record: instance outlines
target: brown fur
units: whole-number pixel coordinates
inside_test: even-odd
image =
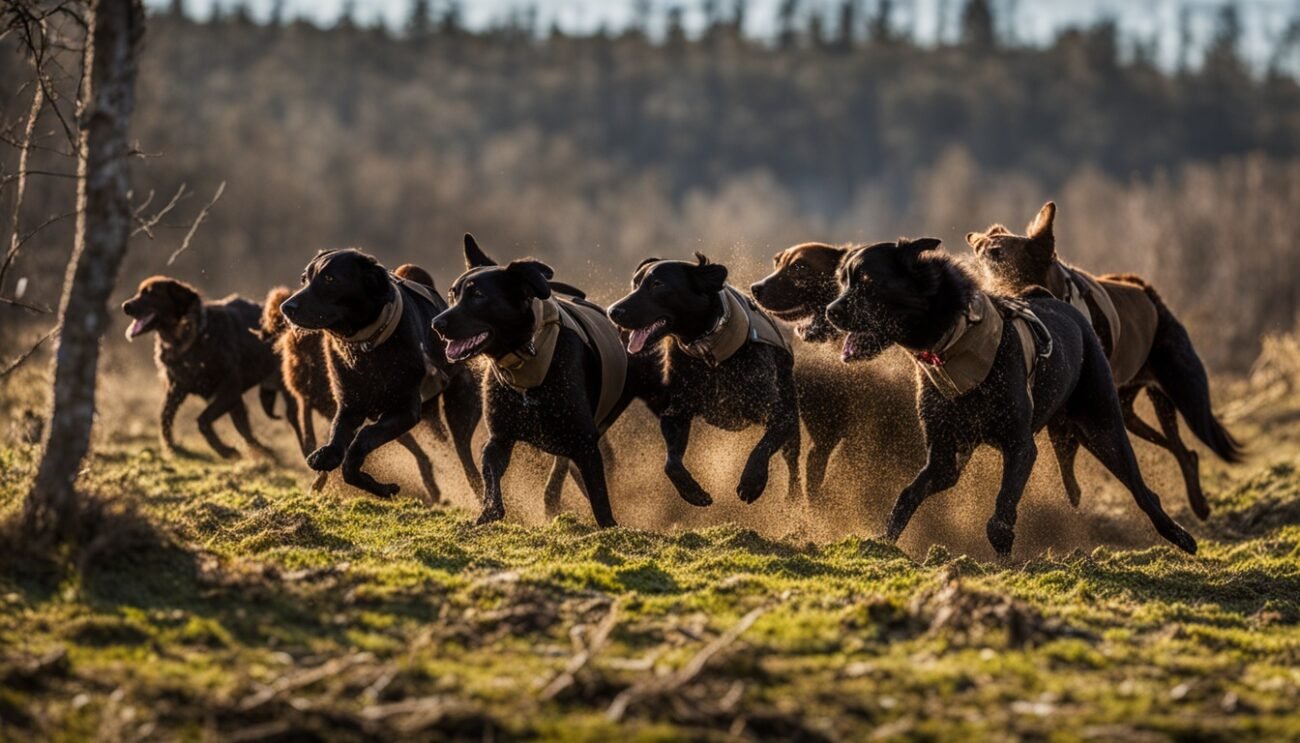
[[[122,304],[123,311],[134,320],[128,330],[128,339],[155,332],[155,361],[167,385],[161,417],[161,434],[164,446],[171,452],[186,453],[173,440],[173,420],[180,406],[189,395],[198,395],[209,403],[198,419],[200,432],[218,455],[229,459],[239,453],[220,440],[212,426],[217,419],[229,414],[240,436],[256,451],[271,458],[275,455],[252,434],[242,393],[259,384],[272,396],[281,388],[274,349],[256,333],[261,313],[259,305],[235,296],[213,302],[205,302],[198,290],[182,281],[156,275],[140,283],[137,294]]]
[[[1144,278],[1130,273],[1107,274],[1098,279],[1120,315],[1119,345],[1125,344],[1125,327],[1155,321],[1155,336],[1144,358],[1125,353],[1133,349],[1117,348],[1111,358],[1120,384],[1120,396],[1129,432],[1169,450],[1180,465],[1194,513],[1204,520],[1211,510],[1200,486],[1197,454],[1183,445],[1176,419],[1180,412],[1193,432],[1224,460],[1231,462],[1240,460],[1240,446],[1213,415],[1205,371],[1183,326]],[[1038,284],[1059,297],[1063,292],[1054,233],[1055,203],[1047,202],[1020,236],[997,224],[985,231],[968,233],[967,240],[989,278],[1015,292]],[[1074,448],[1069,441],[1054,442],[1071,501],[1077,504],[1080,490],[1073,477]],[[1157,413],[1162,431],[1157,431],[1138,416],[1132,406],[1138,393],[1145,389]],[[1106,346],[1110,333],[1106,321],[1094,310],[1093,323]],[[1145,295],[1134,296],[1135,287]]]

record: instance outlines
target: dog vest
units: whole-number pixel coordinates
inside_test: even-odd
[[[530,340],[522,347],[494,361],[492,368],[498,381],[522,394],[542,384],[549,372],[561,329],[567,328],[576,333],[584,345],[597,355],[601,373],[600,393],[594,418],[598,427],[603,425],[621,397],[625,386],[628,362],[618,330],[607,318],[602,308],[579,297],[553,293],[549,299],[533,299],[534,328]]]
[[[720,293],[723,312],[716,325],[704,336],[690,343],[676,339],[677,345],[683,353],[715,367],[729,359],[749,341],[764,343],[792,353],[790,346],[772,318],[747,297],[727,284]]]
[[[912,352],[913,358],[930,383],[948,399],[958,398],[983,383],[992,369],[1001,341],[1004,323],[1003,311],[1007,313],[1020,340],[1031,404],[1033,380],[1039,358],[1047,358],[1052,352],[1051,337],[1046,328],[1024,301],[1003,298],[997,301],[983,292],[974,292],[966,310],[951,329],[943,336],[933,349]]]
[[[1142,286],[1127,282],[1103,279],[1099,280],[1087,273],[1059,262],[1055,265],[1059,272],[1063,288],[1059,298],[1068,302],[1090,319],[1095,329],[1100,315],[1109,329],[1109,347],[1105,348],[1117,386],[1131,381],[1145,364],[1154,340],[1158,317],[1155,306]]]
[[[390,273],[389,278],[393,291],[393,298],[385,304],[374,322],[350,336],[336,336],[345,342],[358,345],[366,352],[379,347],[392,337],[403,316],[405,302],[403,289],[411,292],[434,307],[435,314],[446,309],[446,305],[428,286],[402,278]],[[420,388],[421,400],[427,401],[439,395],[447,386],[450,380],[448,374],[440,367],[430,349],[421,344],[421,354],[425,369]]]

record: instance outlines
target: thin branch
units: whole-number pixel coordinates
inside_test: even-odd
[[[0,379],[4,379],[15,371],[26,361],[47,341],[58,333],[61,329],[61,325],[56,325],[24,353],[4,369],[0,371]]]
[[[168,266],[172,265],[177,257],[187,250],[192,239],[201,223],[206,217],[212,207],[220,198],[224,192],[227,183],[223,180],[218,187],[212,199],[200,212],[192,224],[181,245],[176,251],[172,253],[167,262]]]
[[[5,276],[16,257],[21,244],[20,237],[20,224],[21,212],[25,196],[27,182],[26,175],[32,137],[44,103],[43,89],[39,86],[34,89],[32,100],[20,150],[18,167],[19,175],[17,189],[11,217],[12,231],[10,246],[0,267],[0,289],[3,289]]]
[[[43,314],[48,314],[53,311],[48,308],[32,304],[15,299],[0,297],[0,304],[16,307],[38,313]]]
[[[162,218],[172,211],[185,194],[186,184],[182,183],[173,197],[164,207],[148,219],[141,219],[137,216],[153,200],[153,191],[142,206],[136,212],[139,225],[131,234],[133,236],[142,232],[148,235],[151,240],[154,236],[152,228],[158,225]]]

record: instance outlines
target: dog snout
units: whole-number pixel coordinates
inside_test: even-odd
[[[826,309],[826,318],[836,327],[842,330],[845,330],[844,323],[847,318],[847,296],[840,296],[829,304]]]
[[[762,294],[765,288],[766,280],[761,280],[750,285],[751,296],[757,301],[762,302]]]
[[[433,319],[431,324],[434,331],[443,336],[444,337],[449,325],[449,321],[447,317],[447,312],[442,312]]]
[[[616,304],[610,307],[607,311],[608,316],[614,323],[619,324],[621,321],[626,319],[628,312],[625,306]]]
[[[299,309],[299,304],[297,301],[296,297],[292,297],[284,301],[280,306],[281,312],[284,316],[292,320]]]

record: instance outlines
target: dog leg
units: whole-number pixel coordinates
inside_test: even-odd
[[[932,442],[928,448],[927,462],[913,480],[902,492],[891,510],[883,538],[891,542],[896,542],[903,532],[920,504],[930,496],[953,487],[960,477],[961,467],[956,446],[949,438],[943,437]],[[966,457],[961,457],[961,462],[965,461]]]
[[[1146,514],[1159,534],[1182,550],[1194,554],[1197,550],[1196,540],[1168,516],[1162,507],[1158,496],[1146,486],[1124,426],[1124,422],[1118,399],[1113,393],[1113,383],[1101,366],[1106,363],[1098,345],[1093,358],[1085,359],[1086,366],[1070,402],[1070,412],[1082,445],[1100,461],[1130,491],[1138,505]]]
[[[304,458],[316,449],[317,444],[314,427],[313,412],[305,400],[300,399],[298,403],[299,419],[299,429],[301,433],[300,446]]]
[[[743,471],[736,491],[741,500],[746,503],[753,503],[763,494],[767,485],[770,458],[792,438],[796,440],[794,445],[797,458],[799,429],[797,413],[792,411],[781,411],[772,415],[763,436],[750,454]],[[797,484],[797,459],[794,469]]]
[[[592,438],[578,444],[577,452],[572,459],[581,478],[581,483],[591,505],[596,522],[602,529],[617,526],[611,510],[604,470],[604,461],[598,445],[598,441],[593,434]]]
[[[340,406],[336,411],[331,427],[329,442],[307,456],[307,463],[310,468],[319,472],[328,472],[337,469],[342,463],[347,447],[352,444],[358,429],[365,421],[366,415],[362,412]]]
[[[230,414],[233,423],[238,433],[251,448],[259,454],[274,463],[279,464],[278,458],[274,451],[258,440],[252,430],[248,416],[247,409],[241,398],[231,409]]]
[[[386,498],[396,495],[400,489],[395,483],[380,483],[362,469],[366,459],[374,450],[408,433],[420,420],[418,407],[414,404],[396,411],[390,411],[383,414],[372,424],[361,429],[352,443],[347,449],[342,464],[341,474],[346,483],[377,496]]]
[[[472,447],[473,436],[482,416],[482,401],[478,384],[472,375],[466,374],[455,377],[441,396],[443,403],[446,421],[457,456],[461,464],[471,491],[477,493],[483,490],[483,479],[475,462]]]
[[[698,507],[704,507],[712,504],[712,498],[698,483],[684,465],[683,458],[688,444],[692,420],[688,417],[664,416],[660,421],[661,431],[666,445],[667,455],[664,470],[684,501]]]
[[[986,525],[987,538],[999,556],[1004,559],[1010,556],[1014,535],[1014,528],[1017,518],[1018,505],[1036,460],[1037,450],[1032,435],[1027,433],[1025,438],[1003,447],[1003,468],[1001,482],[994,513]]]
[[[483,496],[484,507],[475,524],[482,525],[503,519],[505,513],[501,488],[503,477],[509,465],[514,444],[512,440],[490,438],[482,449]]]
[[[237,457],[239,452],[226,444],[219,438],[213,427],[214,422],[221,417],[232,411],[237,404],[242,406],[242,398],[238,389],[228,385],[218,391],[206,408],[201,412],[197,420],[199,430],[211,448],[222,458],[229,459]]]
[[[302,417],[300,409],[300,404],[296,396],[286,389],[282,390],[285,401],[285,417],[294,433],[295,439],[302,450],[306,451],[303,445],[303,433],[301,427],[301,421]]]
[[[411,454],[415,460],[422,483],[428,495],[430,504],[437,505],[440,501],[440,489],[436,482],[432,463],[427,454],[420,446],[414,436],[409,432],[398,437],[396,441]]]
[[[1134,408],[1136,394],[1143,388],[1133,387],[1120,392],[1120,400],[1125,422],[1125,426],[1129,432],[1141,439],[1155,445],[1172,451],[1170,443],[1167,438],[1157,431],[1138,415]]]
[[[839,441],[822,441],[812,438],[806,462],[805,484],[808,500],[816,500],[820,495],[830,457]]]
[[[1069,420],[1063,416],[1057,416],[1048,422],[1048,433],[1055,453],[1066,494],[1072,507],[1077,508],[1080,502],[1081,490],[1075,471],[1075,459],[1080,444],[1070,427]]]
[[[162,442],[165,450],[173,455],[191,457],[193,453],[175,443],[173,431],[175,417],[183,401],[188,397],[188,393],[169,383],[160,416]]]
[[[1199,458],[1196,452],[1188,449],[1181,439],[1178,427],[1178,417],[1177,410],[1173,402],[1162,390],[1153,387],[1148,389],[1148,395],[1152,402],[1158,419],[1168,441],[1169,449],[1179,464],[1184,480],[1190,505],[1196,516],[1203,521],[1207,519],[1211,509],[1202,489],[1199,477]]]
[[[570,470],[570,461],[563,457],[556,457],[548,474],[544,492],[544,506],[545,518],[549,520],[554,518],[559,512],[561,498],[564,481]]]
[[[796,427],[796,435],[790,437],[782,447],[781,452],[786,465],[788,474],[787,481],[787,500],[792,501],[803,495],[800,474],[800,451],[801,437]]]

